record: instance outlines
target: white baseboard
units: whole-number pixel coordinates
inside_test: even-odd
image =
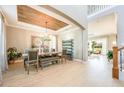
[[[73,59],[73,61],[79,62],[83,62],[83,60],[79,59]]]

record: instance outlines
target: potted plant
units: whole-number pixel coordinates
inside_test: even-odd
[[[97,42],[96,41],[92,41],[92,52],[93,54],[95,50],[95,46],[97,45]]]
[[[107,56],[108,61],[110,62],[113,58],[113,52],[112,51],[108,51]]]
[[[22,56],[22,54],[17,52],[17,49],[14,47],[10,48],[7,50],[7,56],[9,64],[10,64],[15,62],[15,58],[16,59]]]

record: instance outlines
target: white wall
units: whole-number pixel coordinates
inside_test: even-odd
[[[81,42],[83,42],[82,45],[83,51],[82,49],[83,55],[83,61],[87,61],[88,59],[88,29],[86,28],[83,32],[83,38]]]
[[[32,31],[18,28],[14,27],[7,26],[7,30],[6,35],[7,41],[6,39],[7,43],[7,49],[10,47],[16,47],[19,51],[23,52],[25,50],[23,49],[30,48],[31,48],[31,44],[32,40],[31,42],[31,36],[36,36],[40,37],[44,35],[46,33],[42,32]],[[54,45],[56,45],[52,43],[56,43],[57,42],[51,42],[51,46],[52,45],[54,46],[55,49],[55,46]]]
[[[116,11],[117,15],[117,41],[118,47],[123,47],[124,45],[124,6],[119,6],[118,10]]]
[[[105,16],[103,16],[89,22],[88,23],[88,31],[89,37],[94,37],[107,35],[116,34],[117,33],[116,26],[116,17],[115,13],[110,13],[112,14],[109,14]]]
[[[108,50],[112,50],[113,46],[116,46],[117,45],[117,41],[116,34],[112,34],[114,35],[110,35],[107,37],[108,41]]]
[[[58,37],[58,42],[59,48],[58,46],[59,51],[62,51],[62,40],[68,40],[73,39],[74,41],[74,59],[78,59],[82,60],[83,54],[82,50],[83,52],[82,48],[83,46],[82,42],[83,44],[83,38],[82,40],[83,34],[82,36],[83,32],[81,29],[71,29],[69,30],[68,30],[60,32],[59,37],[58,35],[59,39]]]

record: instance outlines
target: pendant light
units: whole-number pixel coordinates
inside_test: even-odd
[[[47,29],[48,31],[47,27],[48,23],[46,20],[45,25],[46,23],[46,28],[44,41],[50,41],[49,34],[48,36],[48,32]]]

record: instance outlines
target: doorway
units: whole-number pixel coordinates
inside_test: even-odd
[[[89,58],[94,55],[97,56],[105,56],[107,59],[107,53],[110,51],[112,51],[113,46],[116,46],[116,33],[117,35],[116,27],[117,29],[116,22],[116,14],[114,13],[110,13],[112,14],[109,14],[102,16],[97,17],[92,20],[91,19],[88,23],[88,47],[89,45],[88,50],[88,54]]]

